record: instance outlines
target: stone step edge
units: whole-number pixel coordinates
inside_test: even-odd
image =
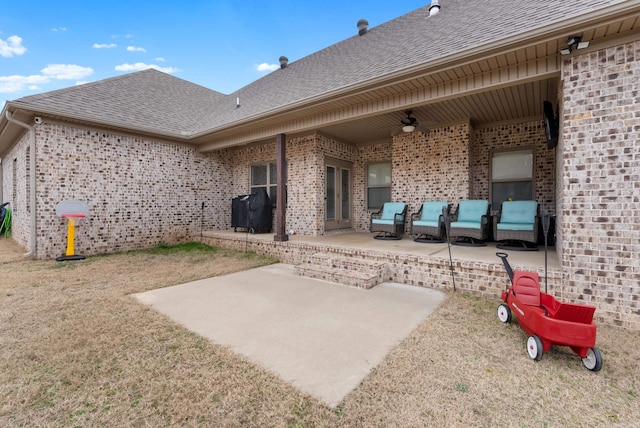
[[[370,289],[384,281],[379,272],[369,271],[371,272],[365,272],[341,269],[342,268],[331,268],[323,265],[305,264],[295,266],[294,273],[300,276],[316,279],[320,279],[331,282],[345,285],[354,286],[359,288]]]
[[[352,266],[376,269],[387,269],[387,262],[375,261],[364,259],[360,259],[347,256],[322,253],[316,253],[305,258],[304,264],[315,264],[329,266]]]

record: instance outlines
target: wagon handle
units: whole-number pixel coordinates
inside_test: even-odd
[[[507,253],[501,252],[497,252],[495,255],[501,259],[509,276],[511,283],[513,283],[514,274],[512,269],[508,261],[507,262],[508,255]]]

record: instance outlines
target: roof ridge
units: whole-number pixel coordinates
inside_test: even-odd
[[[59,95],[74,91],[81,87],[85,89],[98,85],[100,85],[118,80],[131,78],[135,75],[139,75],[146,72],[151,69],[143,70],[102,79],[75,85],[59,89],[48,91],[42,93],[24,96],[11,101],[20,102],[25,102],[33,100],[43,100]]]
[[[153,68],[149,68],[142,70],[133,72],[84,83],[55,90],[45,92],[38,94],[28,95],[11,101],[20,102],[26,102],[42,100],[72,92],[82,89],[86,89],[111,83],[120,80],[127,80],[147,74],[155,74],[181,81],[192,86],[196,86],[216,94],[224,96],[228,96],[228,95],[204,86]]]

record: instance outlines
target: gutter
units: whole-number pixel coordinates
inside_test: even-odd
[[[66,119],[70,119],[77,122],[94,125],[98,124],[108,128],[119,130],[140,135],[150,135],[156,137],[189,143],[193,135],[190,131],[182,131],[178,133],[168,132],[159,132],[152,128],[141,126],[133,127],[129,124],[125,124],[101,119],[96,119],[90,116],[76,113],[62,112],[56,109],[33,105],[19,101],[6,101],[7,108],[13,108],[27,112],[41,114]]]
[[[30,242],[29,251],[23,255],[25,258],[35,256],[36,248],[36,233],[37,229],[36,216],[36,147],[35,128],[12,117],[11,112],[6,111],[6,116],[7,120],[30,131],[29,141],[30,153],[30,203],[31,207],[30,222]]]

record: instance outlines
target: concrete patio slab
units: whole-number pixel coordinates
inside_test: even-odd
[[[445,298],[445,294],[436,290],[394,283],[385,283],[367,290],[296,276],[293,265],[276,264],[269,266],[136,294],[138,300],[153,307],[189,329],[219,344],[227,346],[251,361],[268,369],[296,387],[330,406],[335,406],[366,377],[370,370],[380,363],[389,351],[421,323]]]

